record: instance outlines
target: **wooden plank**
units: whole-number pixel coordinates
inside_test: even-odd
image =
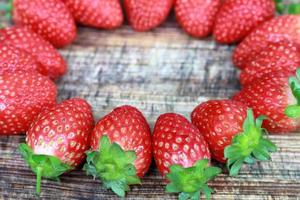
[[[113,31],[105,31],[80,27],[78,33],[78,38],[74,44],[60,51],[69,64],[69,71],[64,77],[57,81],[59,92],[59,100],[77,96],[86,98],[93,105],[95,118],[98,119],[107,113],[116,106],[126,104],[137,106],[145,115],[152,127],[160,114],[167,112],[178,112],[188,117],[193,108],[199,103],[210,99],[228,98],[240,88],[237,79],[238,71],[233,67],[230,57],[233,46],[221,46],[213,42],[211,38],[204,40],[194,39],[184,34],[175,22],[172,16],[167,23],[151,32],[145,33],[135,33],[126,25],[120,29]],[[210,185],[216,189],[213,199],[261,199],[265,200],[274,199],[300,199],[300,134],[283,136],[271,136],[272,140],[278,145],[280,151],[272,155],[273,162],[259,163],[252,166],[244,167],[239,177],[235,178],[229,177],[225,171]],[[24,142],[24,136],[6,136],[0,138],[0,199],[34,199],[35,177],[22,160],[17,151],[17,147],[20,142]],[[60,183],[44,180],[43,185],[42,199],[117,199],[115,195],[101,187],[99,182],[86,175],[80,169],[76,171],[63,175]],[[133,186],[126,199],[176,199],[176,195],[168,195],[164,191],[165,184],[154,165],[144,179],[141,186]],[[9,24],[4,18],[0,17],[1,24]]]

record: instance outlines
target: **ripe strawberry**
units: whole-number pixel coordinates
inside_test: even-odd
[[[192,36],[201,38],[210,35],[213,29],[214,24],[216,16],[222,4],[222,0],[175,0],[175,10],[176,18],[178,22],[185,32]]]
[[[300,15],[283,15],[272,19],[264,23],[257,28],[245,38],[243,42],[238,45],[234,52],[233,57],[234,64],[239,68],[244,69],[246,64],[250,61],[257,56],[258,53],[265,49],[269,42],[278,42],[284,40],[289,40],[299,45],[300,43],[300,33],[298,30],[300,27]]]
[[[42,112],[28,130],[26,140],[27,144],[20,144],[19,149],[24,159],[28,164],[32,170],[37,176],[37,184],[36,189],[38,195],[40,193],[41,177],[58,180],[60,175],[78,166],[85,158],[84,152],[89,149],[89,144],[90,134],[93,128],[94,122],[91,107],[85,100],[75,98],[64,101],[53,108]]]
[[[100,179],[105,187],[113,190],[118,196],[125,197],[125,192],[129,190],[129,185],[141,183],[139,177],[143,177],[148,170],[151,163],[152,156],[151,147],[152,149],[150,127],[140,111],[133,107],[129,106],[122,106],[115,109],[99,121],[92,133],[91,142],[92,152],[88,152],[87,163],[84,167],[88,174],[90,174]]]
[[[98,28],[109,29],[113,29],[118,27],[122,25],[124,19],[121,6],[119,0],[108,0],[104,1],[100,0],[61,0],[64,2],[71,12],[76,21],[81,24]]]
[[[242,85],[248,84],[256,80],[258,80],[266,74],[271,73],[278,71],[285,73],[288,77],[294,74],[300,65],[300,50],[299,46],[289,41],[281,41],[283,42],[271,43],[261,52],[259,54],[253,61],[246,65],[246,68],[241,72],[240,77],[240,81]]]
[[[42,68],[41,64],[37,61],[35,57],[23,50],[15,47],[6,45],[7,44],[0,43],[0,75],[1,75],[7,72],[24,71],[38,71],[42,69]]]
[[[196,125],[201,133],[208,142],[210,149],[212,153],[212,157],[220,162],[226,162],[232,176],[237,175],[243,163],[253,163],[257,160],[270,160],[269,152],[276,151],[276,146],[270,141],[264,138],[263,129],[261,128],[261,124],[264,118],[260,117],[254,120],[252,109],[247,112],[247,107],[241,103],[229,100],[210,100],[212,101],[205,102],[196,107],[191,115],[192,123]]]
[[[42,110],[53,107],[56,103],[56,87],[54,83],[46,77],[45,77],[34,71],[30,72],[16,71],[18,72],[6,72],[0,75],[0,135],[5,135],[18,134],[25,133],[28,129],[30,125],[35,119],[36,117]]]
[[[275,12],[275,5],[274,0],[226,0],[222,6],[216,18],[214,30],[214,37],[218,42],[223,43],[229,44],[241,41],[244,38],[255,28],[261,24],[261,23],[270,19],[274,16]]]
[[[0,29],[0,42],[5,44],[9,46],[14,46],[27,52],[34,56],[38,62],[42,64],[42,67],[38,71],[42,74],[48,76],[53,79],[55,79],[63,75],[66,71],[67,66],[64,60],[56,49],[52,45],[37,34],[33,32],[29,29],[25,27],[19,26],[13,26],[13,27],[2,29]]]
[[[211,195],[212,189],[207,184],[207,182],[216,176],[222,171],[216,167],[210,167],[210,153],[206,142],[197,128],[193,125],[184,117],[180,115],[172,113],[168,113],[160,116],[156,122],[152,139],[154,158],[158,169],[163,176],[166,176],[170,184],[166,187],[167,192],[180,193],[180,197],[186,197],[183,199],[200,199],[200,192],[204,192],[207,198]]]
[[[298,103],[300,98],[298,93],[299,89],[299,80],[295,78],[290,78],[290,87],[287,79],[286,74],[277,72],[269,74],[259,80],[252,83],[243,88],[242,90],[233,97],[234,100],[243,102],[248,106],[252,108],[256,116],[260,115],[264,115],[269,118],[263,122],[263,127],[269,131],[273,133],[282,134],[291,132],[299,130],[300,126],[298,118],[300,115]],[[300,72],[298,69],[297,73],[297,77],[300,78]]]
[[[70,12],[61,0],[13,0],[13,19],[16,24],[23,25],[27,26],[35,32],[41,35],[44,39],[48,41],[58,48],[64,47],[74,41],[76,37],[76,28],[74,20]]]
[[[124,0],[124,5],[128,20],[133,29],[137,31],[147,31],[152,29],[160,25],[166,19],[169,14],[173,4],[173,0]]]

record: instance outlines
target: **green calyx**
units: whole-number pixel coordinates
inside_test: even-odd
[[[289,14],[300,14],[300,3],[296,3],[286,4],[282,1],[284,0],[275,0],[276,8],[277,12],[281,14],[283,14],[287,12]]]
[[[108,136],[103,136],[100,141],[99,151],[93,151],[87,152],[87,162],[84,166],[84,170],[90,175],[94,176],[94,178],[99,178],[107,189],[112,189],[112,191],[120,197],[124,197],[126,193],[129,189],[129,185],[136,184],[142,184],[139,178],[136,174],[136,169],[134,165],[134,161],[136,160],[136,155],[134,151],[125,151],[116,143],[110,143]]]
[[[5,16],[7,19],[11,19],[11,15],[13,8],[13,0],[9,0],[8,3],[0,4],[0,11],[4,11],[5,12]]]
[[[221,173],[221,169],[217,167],[210,167],[208,159],[204,159],[196,162],[194,166],[187,168],[185,168],[180,165],[172,165],[170,168],[170,172],[166,176],[170,183],[166,186],[166,191],[170,193],[179,193],[179,200],[189,200],[187,199],[195,200],[199,200],[202,192],[206,195],[206,199],[210,199],[213,189],[208,186],[207,182],[211,180],[219,174]]]
[[[267,119],[263,116],[259,116],[255,121],[253,114],[253,112],[250,108],[247,112],[247,117],[243,125],[243,132],[235,136],[232,141],[231,145],[226,147],[224,151],[225,158],[227,159],[227,167],[229,170],[231,176],[237,176],[240,170],[241,166],[245,163],[249,164],[253,164],[257,161],[267,161],[271,159],[270,152],[278,151],[276,145],[266,138],[265,130],[261,127],[264,119]]]
[[[297,104],[293,105],[290,105],[286,107],[285,112],[286,115],[291,118],[299,118],[300,116],[300,69],[298,69],[296,73],[296,77],[290,77],[289,80],[289,84],[292,92],[297,101]]]
[[[36,191],[37,195],[39,195],[41,191],[41,181],[42,177],[59,181],[59,176],[64,173],[73,169],[74,168],[70,166],[61,162],[57,157],[45,155],[40,155],[34,154],[34,153],[30,147],[26,144],[20,144],[18,149],[24,159],[30,167],[32,171],[36,174],[37,178],[36,183]]]

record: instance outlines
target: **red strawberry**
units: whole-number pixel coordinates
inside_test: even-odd
[[[151,147],[151,136],[150,127],[140,111],[133,107],[129,106],[122,106],[115,109],[99,121],[92,133],[91,142],[92,152],[87,153],[87,164],[83,167],[88,173],[100,179],[105,187],[109,189],[111,188],[117,195],[123,197],[125,196],[125,192],[129,190],[129,185],[141,183],[139,177],[142,177],[148,170],[151,163],[152,156]]]
[[[167,192],[172,192],[181,193],[180,196],[187,197],[184,199],[200,199],[200,192],[204,192],[206,196],[210,196],[212,189],[208,187],[207,182],[219,174],[221,170],[215,167],[209,167],[210,159],[210,153],[206,142],[197,128],[193,125],[184,117],[180,115],[172,113],[168,113],[160,116],[155,125],[152,141],[153,145],[154,158],[158,169],[163,176],[166,176],[170,183],[167,187]]]
[[[244,69],[247,63],[257,56],[258,53],[265,49],[269,42],[276,42],[284,40],[289,40],[297,44],[300,44],[300,32],[298,31],[300,27],[300,15],[283,15],[272,19],[266,22],[261,25],[246,37],[243,42],[238,45],[234,52],[233,57],[234,64],[239,68]]]
[[[276,146],[268,140],[264,138],[263,131],[261,124],[264,118],[262,117],[254,120],[252,109],[247,112],[247,107],[241,103],[229,100],[210,100],[212,101],[205,102],[196,107],[191,115],[193,124],[197,126],[200,132],[209,143],[209,147],[212,153],[212,157],[220,162],[227,162],[227,165],[230,170],[230,175],[237,175],[243,163],[253,163],[257,160],[270,160],[269,152],[276,151]]]
[[[1,75],[7,72],[24,71],[39,71],[43,70],[41,64],[37,61],[35,57],[23,50],[15,47],[6,45],[7,44],[0,43],[0,75]]]
[[[216,18],[214,30],[214,38],[219,42],[228,44],[238,42],[247,36],[252,30],[258,26],[263,22],[270,19],[274,16],[275,12],[275,5],[274,0],[226,0],[222,6]]]
[[[62,0],[66,5],[69,9],[77,22],[84,25],[98,28],[109,29],[113,29],[118,27],[122,25],[124,19],[121,6],[119,0],[105,0],[107,1],[99,0]]]
[[[185,32],[192,36],[201,38],[210,35],[213,29],[214,24],[217,13],[221,7],[222,1],[220,0],[176,0],[175,5],[175,10],[176,18],[178,22]]]
[[[35,119],[38,114],[43,110],[47,108],[53,107],[56,103],[56,86],[52,81],[36,72],[28,72],[19,71],[15,72],[7,72],[1,75],[0,76],[0,135],[4,135],[17,134],[25,133],[28,129],[30,125]]]
[[[91,107],[85,100],[76,98],[64,101],[53,108],[46,111],[42,112],[28,130],[26,140],[27,144],[20,144],[19,149],[24,159],[28,164],[32,170],[37,176],[37,194],[41,193],[40,192],[41,177],[52,179],[58,179],[60,175],[76,167],[84,161],[85,157],[85,151],[89,149],[89,144],[90,134],[93,128],[94,122]]]
[[[135,31],[147,31],[152,29],[160,25],[166,19],[169,14],[173,4],[173,0],[124,0],[124,4],[127,17],[129,22]]]
[[[248,84],[260,78],[269,73],[274,73],[272,72],[280,71],[288,76],[294,75],[297,69],[300,65],[300,50],[299,46],[291,42],[287,41],[283,41],[276,43],[271,43],[261,52],[259,54],[253,61],[246,65],[246,68],[241,72],[240,77],[240,81],[242,85]]]
[[[58,0],[13,0],[13,19],[16,24],[25,25],[31,29],[35,32],[39,34],[45,39],[53,44],[54,46],[59,48],[67,45],[74,41],[76,36],[76,28],[74,20],[68,8],[64,5],[62,1]]]
[[[261,115],[265,115],[269,119],[264,121],[263,126],[265,128],[272,133],[282,134],[291,132],[299,130],[300,126],[298,118],[300,116],[299,107],[297,103],[300,98],[298,94],[299,87],[299,82],[297,78],[292,78],[290,82],[290,88],[288,83],[288,79],[285,74],[277,72],[278,73],[272,73],[265,76],[258,81],[253,82],[245,87],[238,93],[232,98],[235,100],[240,101],[244,103],[248,106],[252,108],[256,116]],[[300,76],[300,70],[297,73],[298,79]]]
[[[41,37],[27,28],[19,26],[13,26],[13,27],[2,29],[0,29],[0,41],[10,46],[14,46],[25,51],[33,55],[42,66],[38,71],[44,75],[48,76],[53,79],[55,79],[63,75],[66,71],[67,66],[65,62],[59,53],[50,43],[46,41]]]

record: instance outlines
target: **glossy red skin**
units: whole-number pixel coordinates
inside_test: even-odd
[[[262,127],[269,131],[272,134],[284,134],[292,132],[299,130],[299,122],[296,120],[287,117],[284,113],[286,107],[290,104],[295,104],[296,100],[295,99],[289,99],[289,96],[293,98],[290,89],[288,82],[288,78],[286,74],[278,73],[271,73],[262,78],[258,81],[253,82],[245,87],[233,97],[233,100],[239,101],[243,103],[252,108],[255,116],[264,115],[269,119],[264,120]]]
[[[17,48],[16,47],[7,45],[3,43],[0,43],[0,75],[1,75],[7,72],[24,71],[37,71],[42,70],[42,65],[38,62],[34,56],[27,52],[21,49]]]
[[[212,100],[202,103],[195,108],[191,115],[192,123],[198,128],[200,132],[208,143],[212,156],[216,160],[222,163],[226,163],[226,159],[224,157],[224,149],[229,145],[230,145],[234,136],[242,132],[243,132],[243,124],[246,118],[247,112],[247,106],[242,103],[229,100]]]
[[[75,22],[73,17],[68,9],[61,0],[13,0],[13,20],[16,24],[20,25],[24,25],[28,27],[32,30],[40,35],[46,40],[53,44],[55,47],[60,48],[65,46],[69,44],[75,40],[76,36],[76,29]]]
[[[200,38],[206,37],[212,33],[215,20],[217,13],[221,7],[223,1],[219,0],[175,0],[175,10],[176,18],[178,22],[185,32],[192,36]]]
[[[198,129],[193,125],[184,117],[180,115],[172,113],[168,113],[160,116],[157,121],[155,125],[152,141],[153,145],[153,150],[155,162],[158,169],[160,173],[164,176],[169,173],[169,169],[172,165],[177,164],[182,166],[186,168],[191,167],[199,160],[206,159],[210,160],[211,156],[206,142],[203,137],[200,133]]]
[[[216,18],[214,30],[214,37],[217,42],[222,43],[228,44],[235,43],[240,41],[248,35],[251,31],[262,23],[274,17],[275,13],[275,5],[274,0],[226,0],[222,6]]]
[[[63,162],[71,166],[76,167],[84,161],[85,157],[85,153],[89,148],[90,135],[94,125],[94,123],[91,106],[84,100],[76,98],[64,101],[53,108],[41,113],[27,132],[26,142],[32,149],[35,154],[40,154],[54,156],[58,158]]]
[[[267,74],[276,72],[280,71],[282,73],[286,74],[287,77],[294,75],[297,69],[300,65],[300,50],[299,46],[289,41],[283,41],[281,42],[273,43],[269,43],[269,45],[262,51],[259,54],[253,61],[246,65],[246,68],[241,72],[240,77],[240,82],[242,85],[246,85],[258,80]]]
[[[51,80],[46,77],[41,75],[37,72],[27,72],[19,71],[17,72],[9,72],[0,75],[0,135],[5,135],[24,134],[28,129],[31,123],[36,119],[37,115],[45,109],[55,106],[56,102],[56,96],[57,92],[55,84]]]
[[[66,64],[64,60],[57,50],[50,43],[45,40],[40,36],[29,29],[23,26],[13,26],[9,28],[0,29],[0,42],[2,42],[9,46],[14,46],[25,51],[29,53],[36,58],[36,59],[42,66],[39,71],[42,75],[48,76],[52,79],[56,79],[65,74],[67,68]]]
[[[272,19],[264,23],[257,28],[246,37],[237,47],[234,52],[233,57],[233,61],[235,65],[241,69],[245,68],[247,63],[248,63],[256,57],[258,53],[265,49],[269,42],[276,42],[284,40],[289,40],[299,45],[300,43],[300,32],[298,31],[300,27],[300,15],[283,15]]]
[[[169,14],[173,5],[174,0],[124,0],[124,6],[127,17],[128,20],[133,29],[137,31],[148,31],[158,26],[163,23]]]
[[[98,28],[109,29],[113,29],[121,26],[124,20],[124,18],[121,5],[119,0],[104,0],[106,1],[100,0],[62,0],[70,10],[76,22],[84,25]]]
[[[110,142],[119,144],[123,150],[127,151],[131,150],[135,151],[137,157],[134,163],[139,177],[143,177],[148,170],[150,166],[152,157],[151,133],[150,128],[146,120],[140,111],[134,107],[125,105],[120,107],[115,108],[112,112],[100,119],[92,133],[91,142],[91,146],[93,150],[99,150],[99,142],[103,135],[107,135],[110,141]]]

